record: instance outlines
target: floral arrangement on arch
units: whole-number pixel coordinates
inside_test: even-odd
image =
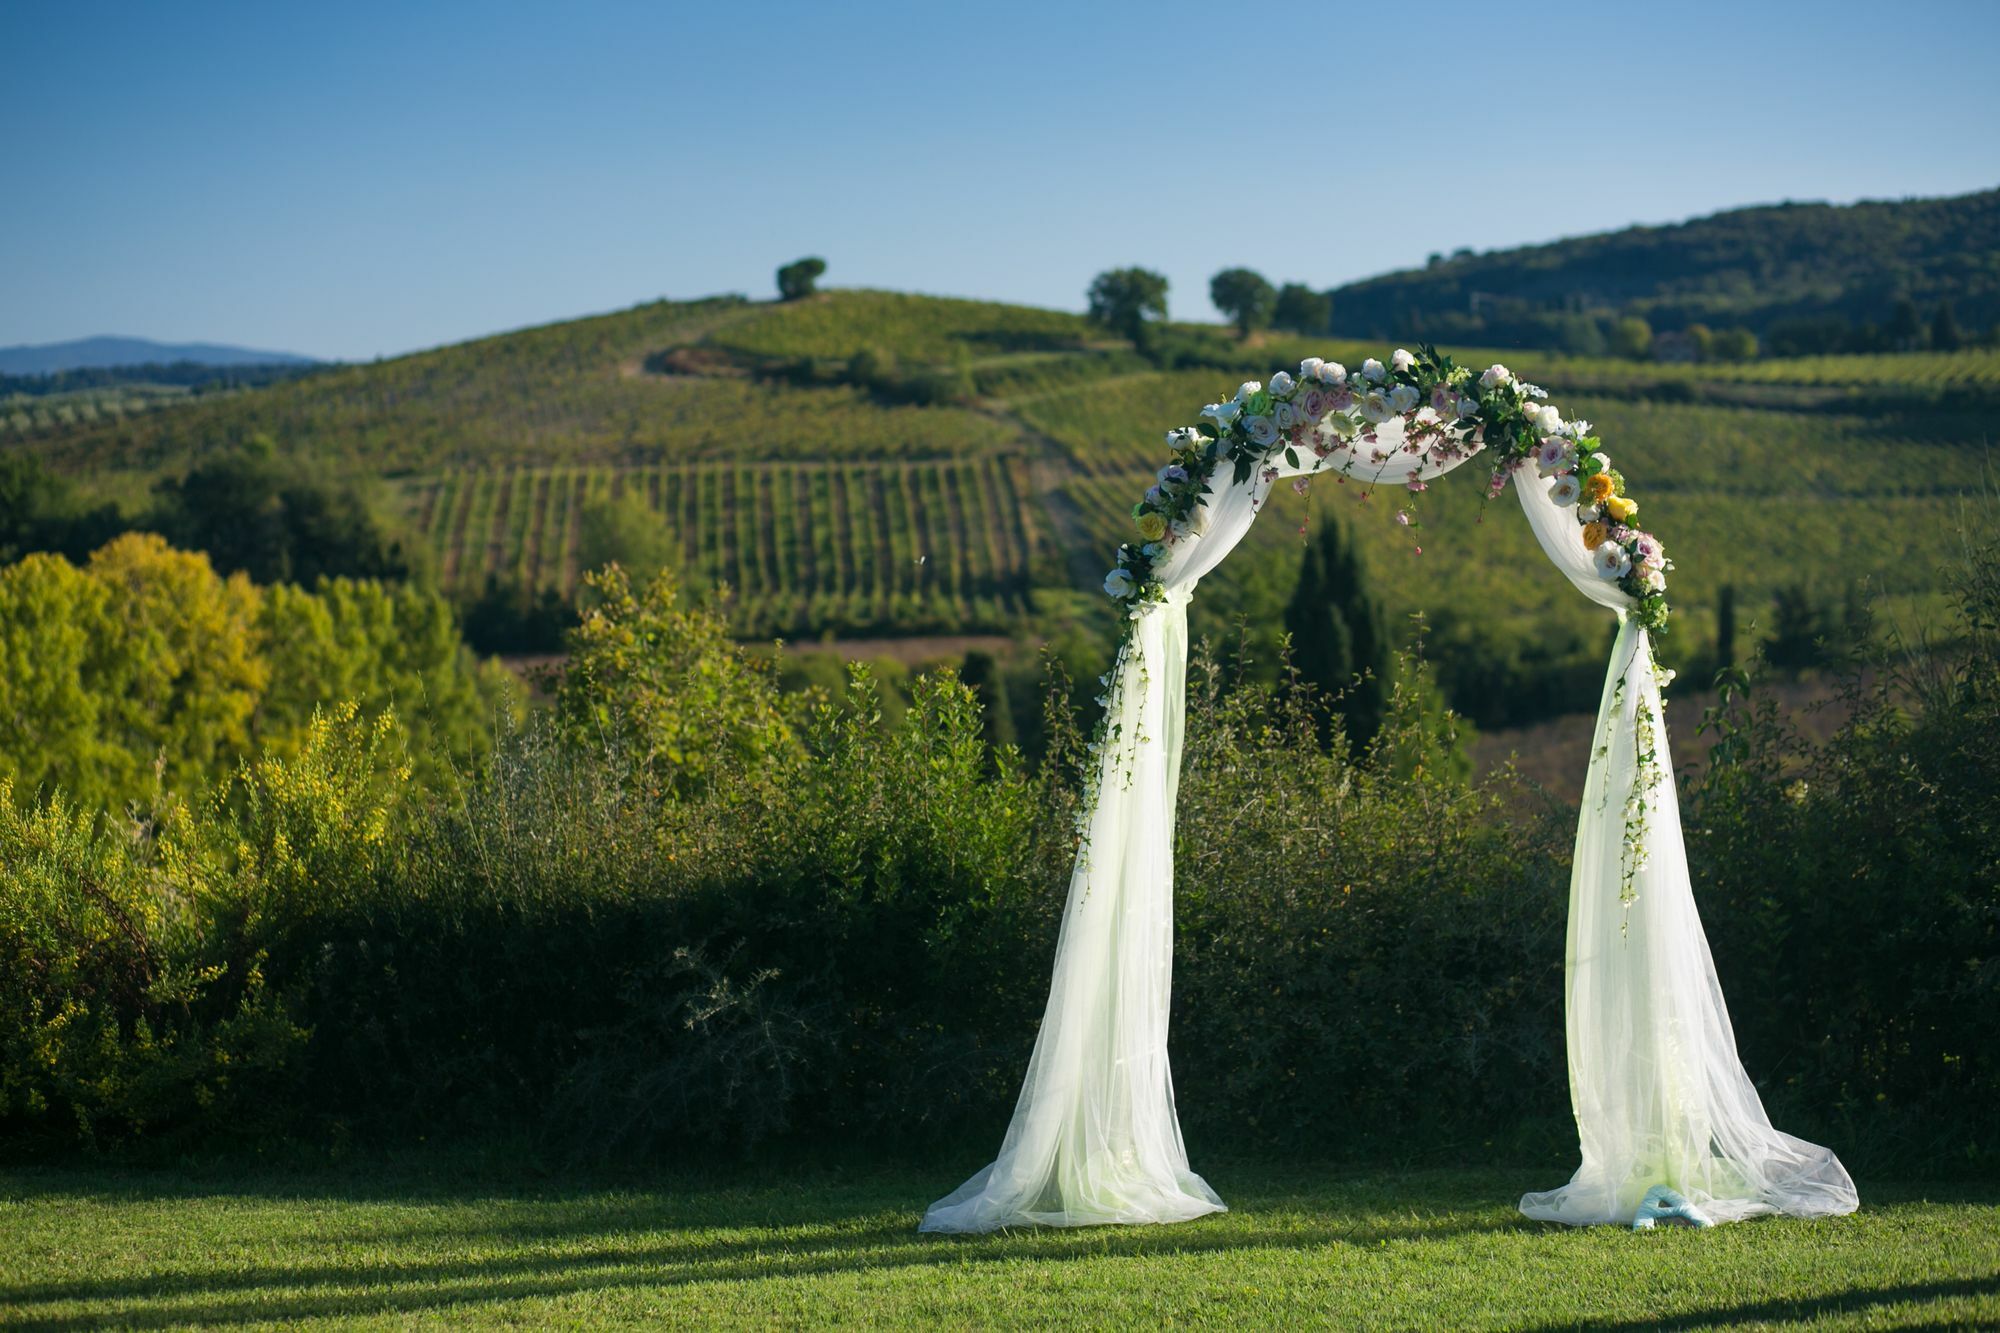
[[[1424,343],[1416,353],[1398,348],[1387,365],[1371,357],[1353,377],[1340,363],[1308,357],[1295,375],[1280,370],[1266,383],[1245,382],[1231,399],[1204,407],[1201,424],[1167,432],[1172,458],[1131,512],[1142,541],[1123,545],[1103,588],[1134,616],[1166,594],[1154,571],[1175,544],[1203,535],[1209,526],[1206,491],[1213,475],[1227,460],[1237,485],[1261,470],[1274,481],[1280,456],[1292,470],[1315,472],[1329,466],[1348,475],[1364,475],[1368,461],[1384,466],[1393,454],[1377,431],[1394,417],[1402,419],[1402,452],[1427,452],[1441,464],[1491,451],[1495,461],[1487,498],[1498,497],[1517,468],[1530,462],[1547,479],[1550,502],[1575,510],[1580,539],[1591,552],[1597,574],[1633,598],[1633,616],[1654,633],[1666,626],[1665,573],[1672,568],[1658,539],[1635,525],[1638,508],[1587,421],[1565,421],[1540,387],[1521,381],[1498,363],[1477,374]],[[1409,488],[1422,491],[1427,483],[1412,478]]]

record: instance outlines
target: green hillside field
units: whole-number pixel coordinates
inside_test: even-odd
[[[1202,404],[1312,353],[1356,364],[1389,348],[1274,337],[1248,346],[1208,326],[1174,328],[1167,353],[1148,360],[1074,314],[988,303],[868,291],[832,291],[795,304],[667,300],[148,411],[12,428],[0,447],[30,449],[101,496],[136,505],[159,478],[262,437],[341,476],[365,480],[432,553],[436,578],[468,599],[490,583],[571,595],[579,582],[579,517],[591,501],[635,494],[660,515],[689,573],[732,590],[735,624],[744,637],[983,632],[1038,638],[1065,621],[1109,629],[1109,611],[1088,597],[1162,453],[1162,432],[1194,421]],[[1802,585],[1830,603],[1864,590],[1890,621],[1919,626],[1940,607],[1941,572],[1989,478],[1988,442],[2000,407],[2000,353],[1987,350],[1669,366],[1448,347],[1463,364],[1500,360],[1547,387],[1568,414],[1592,419],[1676,563],[1668,660],[1694,661],[1710,646],[1721,587],[1734,585],[1743,622],[1763,620],[1778,589]],[[1479,644],[1482,664],[1599,670],[1604,621],[1547,567],[1508,496],[1489,506],[1476,462],[1419,498],[1320,480],[1309,497],[1279,494],[1245,546],[1196,597],[1198,631],[1224,631],[1239,615],[1269,626],[1291,590],[1303,528],[1330,520],[1350,523],[1390,613],[1427,612],[1435,657]],[[1416,528],[1392,521],[1410,506]]]

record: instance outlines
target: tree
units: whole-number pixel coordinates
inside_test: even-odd
[[[1755,359],[1758,353],[1758,342],[1754,333],[1747,328],[1737,327],[1724,330],[1714,335],[1713,354],[1717,359],[1727,361],[1745,361]]]
[[[814,294],[816,281],[827,269],[826,261],[817,257],[806,257],[780,267],[775,276],[781,300],[789,302],[799,300]]]
[[[197,466],[179,480],[163,481],[156,489],[157,510],[153,522],[177,548],[205,552],[218,571],[226,575],[241,572],[260,584],[295,582],[309,587],[323,577],[402,578],[411,572],[404,548],[378,520],[373,509],[354,487],[314,474],[298,462],[279,458],[268,439]]]
[[[1279,288],[1272,322],[1277,327],[1301,333],[1324,334],[1330,331],[1331,315],[1331,293],[1317,292],[1301,283],[1288,283]]]
[[[61,785],[69,799],[88,809],[101,806],[126,789],[138,772],[140,760],[105,739],[102,714],[113,704],[104,687],[110,630],[107,588],[59,556],[36,553],[0,570],[0,779],[12,780],[16,800],[30,801]]]
[[[1213,276],[1210,286],[1211,300],[1216,307],[1231,319],[1241,337],[1246,338],[1254,331],[1269,325],[1276,306],[1277,292],[1264,277],[1250,269],[1239,267],[1224,270]]]
[[[262,599],[260,590],[240,573],[221,578],[203,553],[175,550],[156,534],[127,533],[92,554],[87,572],[108,588],[107,613],[112,627],[106,656],[111,665],[99,687],[110,697],[100,722],[102,736],[146,764],[159,760],[166,786],[181,791],[194,790],[250,753],[252,713],[270,678],[270,662],[260,653],[256,625]]]
[[[666,789],[682,794],[697,792],[741,765],[756,765],[773,759],[795,746],[770,672],[748,658],[730,637],[725,620],[703,608],[683,606],[672,568],[663,568],[637,593],[624,569],[614,565],[586,576],[597,601],[569,637],[570,657],[556,687],[556,712],[564,732],[575,742],[596,751],[612,745],[631,757]]]
[[[1736,664],[1736,592],[1733,584],[1724,584],[1720,590],[1717,609],[1717,623],[1715,656],[1717,669],[1728,669]]]
[[[1611,349],[1614,355],[1630,360],[1645,360],[1651,356],[1653,331],[1649,323],[1641,317],[1627,316],[1617,320],[1612,330]]]
[[[1088,312],[1091,319],[1142,346],[1147,343],[1152,325],[1167,318],[1168,281],[1164,275],[1138,266],[1105,271],[1096,276],[1088,292]]]
[[[647,579],[664,566],[679,564],[680,546],[664,517],[656,511],[636,492],[628,490],[615,498],[586,502],[579,518],[578,558],[581,569],[589,570],[616,563]]]
[[[270,684],[259,700],[253,720],[256,746],[261,754],[289,757],[304,747],[316,709],[355,704],[370,717],[392,712],[401,743],[392,748],[407,756],[422,781],[438,776],[447,763],[467,763],[487,753],[494,715],[515,713],[520,701],[519,683],[497,662],[478,664],[461,636],[449,603],[436,591],[373,581],[332,579],[310,591],[282,584],[266,590],[258,622],[270,665]]]
[[[1018,737],[1007,693],[1005,678],[998,662],[991,653],[975,649],[967,652],[960,675],[961,682],[977,696],[982,710],[982,732],[987,743],[996,750],[1018,744]]]
[[[1914,300],[1904,296],[1898,298],[1893,305],[1890,317],[1883,329],[1883,338],[1889,350],[1903,352],[1921,349],[1925,332],[1919,310]]]
[[[1933,350],[1952,353],[1960,349],[1964,341],[1962,333],[1956,321],[1952,305],[1949,300],[1942,300],[1937,307],[1931,323],[1930,340]]]
[[[1341,525],[1329,518],[1322,526],[1318,540],[1304,549],[1297,586],[1285,610],[1284,623],[1291,638],[1293,664],[1322,700],[1322,736],[1330,737],[1333,721],[1340,720],[1351,743],[1360,748],[1373,739],[1383,722],[1391,664],[1380,608],[1369,595],[1356,551],[1344,538]]]
[[[1715,352],[1715,335],[1712,329],[1704,323],[1696,322],[1688,325],[1684,333],[1694,349],[1697,360],[1706,361],[1713,359]]]

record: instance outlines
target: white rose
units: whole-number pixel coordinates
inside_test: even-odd
[[[1415,365],[1415,357],[1408,350],[1399,348],[1393,353],[1391,365],[1394,370],[1399,372],[1407,370]]]
[[[1538,430],[1545,436],[1551,436],[1559,434],[1562,428],[1562,421],[1559,409],[1545,405],[1534,410],[1532,417]]]
[[[1275,403],[1273,414],[1277,428],[1281,432],[1290,430],[1298,423],[1299,415],[1293,403],[1286,401]]]
[[[1298,380],[1307,382],[1319,379],[1321,369],[1325,364],[1321,358],[1309,357],[1300,362]]]
[[[1388,394],[1378,388],[1367,390],[1358,403],[1360,414],[1370,423],[1377,424],[1387,420],[1393,413]]]
[[[1631,565],[1629,554],[1618,543],[1607,541],[1597,547],[1593,554],[1595,570],[1599,577],[1609,581],[1615,581],[1622,578],[1630,571]]]
[[[1241,405],[1233,401],[1228,403],[1210,404],[1203,408],[1201,415],[1216,422],[1219,428],[1225,431],[1241,412]]]
[[[1385,380],[1387,372],[1379,360],[1369,358],[1364,361],[1362,368],[1362,376],[1371,383],[1380,383]]]
[[[1420,401],[1420,394],[1414,386],[1399,383],[1389,391],[1388,402],[1393,411],[1399,415],[1407,413],[1415,409]]]
[[[1279,435],[1278,429],[1271,417],[1262,415],[1252,415],[1244,419],[1245,432],[1252,441],[1261,446],[1269,446],[1277,442]]]
[[[1293,392],[1297,383],[1288,372],[1280,371],[1274,374],[1268,386],[1270,393],[1280,397],[1289,397]]]
[[[1340,363],[1328,361],[1321,363],[1318,369],[1318,374],[1322,383],[1334,386],[1338,386],[1345,383],[1347,376],[1346,368]]]
[[[1658,592],[1664,591],[1666,584],[1664,572],[1657,568],[1647,568],[1644,573],[1645,586],[1649,591]]]
[[[1235,401],[1240,404],[1246,402],[1254,395],[1262,391],[1263,386],[1260,382],[1252,381],[1246,381],[1239,388],[1235,397]]]
[[[1103,587],[1106,594],[1112,598],[1122,600],[1131,597],[1136,590],[1136,585],[1129,572],[1121,566],[1109,572],[1104,581]]]
[[[1581,485],[1575,475],[1567,475],[1558,479],[1548,490],[1548,498],[1556,505],[1566,507],[1575,505],[1580,497]]]
[[[1468,397],[1459,398],[1456,409],[1459,418],[1469,418],[1475,416],[1479,410],[1479,403],[1476,397]]]
[[[1512,377],[1510,372],[1502,365],[1496,363],[1488,368],[1481,376],[1479,382],[1482,388],[1492,389],[1510,381]]]

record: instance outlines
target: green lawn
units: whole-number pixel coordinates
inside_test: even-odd
[[[1863,1182],[1863,1213],[1818,1223],[1771,1219],[1704,1232],[1571,1231],[1523,1222],[1511,1206],[1523,1189],[1559,1183],[1561,1169],[1363,1174],[1265,1163],[1207,1164],[1233,1213],[1175,1227],[1017,1233],[983,1238],[924,1238],[914,1231],[921,1207],[975,1164],[762,1173],[728,1178],[642,1173],[615,1185],[437,1158],[402,1165],[298,1171],[31,1169],[0,1173],[0,1325],[43,1328],[309,1322],[400,1326],[418,1322],[792,1326],[824,1324],[977,1327],[1155,1325],[1679,1328],[1808,1324],[1871,1327],[2000,1325],[2000,1185],[1915,1187]]]

